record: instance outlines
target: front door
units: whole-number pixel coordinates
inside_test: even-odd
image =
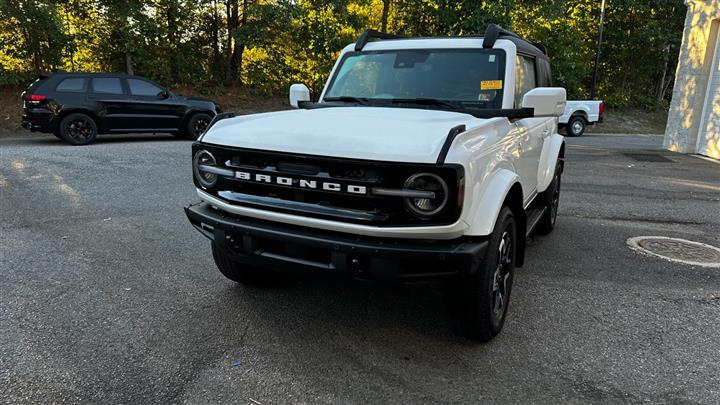
[[[521,178],[521,183],[523,190],[525,203],[529,202],[536,195],[539,163],[544,140],[549,131],[549,122],[555,120],[546,118],[526,118],[519,120],[515,123],[518,129],[519,137],[517,141],[516,150],[518,154],[516,161],[516,169]],[[514,103],[516,108],[521,108],[524,94],[537,87],[537,79],[535,59],[524,55],[518,55],[516,61],[515,93],[516,97]]]
[[[516,161],[516,169],[521,179],[525,203],[529,202],[535,195],[538,184],[538,172],[540,157],[544,140],[546,133],[550,132],[547,118],[525,118],[516,122],[518,137],[516,141],[516,150],[518,154]]]
[[[139,78],[126,78],[131,97],[130,106],[130,112],[134,115],[135,128],[139,131],[173,132],[178,130],[184,111],[183,105],[177,102],[171,94],[150,81]]]

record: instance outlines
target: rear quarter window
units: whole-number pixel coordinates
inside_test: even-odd
[[[60,81],[55,90],[59,92],[83,92],[85,91],[87,79],[85,78],[67,78]]]
[[[120,78],[93,78],[92,83],[93,93],[114,94],[124,94]]]

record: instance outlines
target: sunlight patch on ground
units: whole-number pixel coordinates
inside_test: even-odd
[[[21,174],[24,174],[24,171],[26,167],[24,163],[20,161],[16,160],[14,161],[13,162],[13,168],[18,172]]]
[[[53,175],[53,177],[58,189],[61,193],[65,194],[71,206],[76,207],[79,205],[81,195],[73,188],[65,183],[63,178],[58,175]]]
[[[665,178],[660,178],[669,183],[686,186],[716,191],[720,191],[720,184],[716,184],[704,182],[683,179]]]

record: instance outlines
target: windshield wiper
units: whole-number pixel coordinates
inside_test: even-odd
[[[368,104],[368,100],[367,98],[363,98],[350,96],[339,96],[337,97],[326,97],[325,96],[324,101],[332,102],[336,101],[345,102],[356,103],[362,105],[366,105]]]
[[[398,98],[390,100],[394,104],[411,104],[433,106],[440,106],[447,107],[455,109],[460,109],[464,107],[460,104],[438,99],[428,98],[415,98],[397,99]]]

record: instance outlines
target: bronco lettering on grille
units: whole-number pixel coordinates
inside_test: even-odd
[[[235,179],[252,182],[275,184],[283,186],[289,186],[307,189],[320,190],[334,192],[342,192],[363,195],[367,194],[367,187],[362,185],[346,184],[313,180],[300,179],[289,177],[255,173],[240,171],[235,171]]]

